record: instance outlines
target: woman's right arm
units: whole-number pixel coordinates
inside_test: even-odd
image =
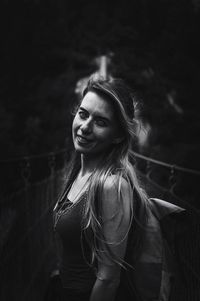
[[[120,262],[123,262],[126,250],[128,234],[131,218],[131,208],[132,196],[131,189],[129,185],[126,180],[122,179],[121,192],[120,199],[119,199],[117,187],[115,184],[115,180],[114,176],[110,176],[107,180],[104,186],[103,194],[102,199],[102,204],[103,234],[108,245],[106,246],[104,242],[100,242],[101,246],[101,260],[99,260],[98,265],[97,277],[91,294],[90,301],[110,301],[114,300],[117,289],[119,285],[120,281],[121,266],[106,255],[108,246],[114,257],[118,258]]]

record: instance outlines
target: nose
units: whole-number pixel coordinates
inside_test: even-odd
[[[82,133],[86,135],[86,134],[90,134],[92,131],[92,123],[90,119],[88,117],[88,119],[83,121],[80,127],[80,130],[81,128]]]

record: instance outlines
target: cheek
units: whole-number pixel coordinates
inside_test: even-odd
[[[109,130],[103,130],[96,132],[96,136],[98,136],[99,140],[103,143],[110,144],[108,143],[112,143],[114,136],[113,132]]]
[[[78,125],[77,119],[76,116],[75,117],[72,124],[72,132],[73,134],[76,129],[77,129]]]

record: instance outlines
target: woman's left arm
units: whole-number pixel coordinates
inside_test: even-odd
[[[106,255],[107,247],[109,248],[114,257],[119,258],[120,262],[122,262],[125,256],[129,226],[130,227],[132,194],[130,186],[127,181],[122,178],[121,189],[121,193],[119,198],[115,175],[109,177],[106,181],[103,191],[102,200],[102,216],[103,224],[102,229],[106,244],[103,242],[99,242],[101,251],[101,260],[99,260],[98,265],[97,277],[91,294],[90,301],[113,301],[120,282],[120,275],[121,267]]]

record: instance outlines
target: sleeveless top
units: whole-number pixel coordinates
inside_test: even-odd
[[[65,194],[64,198],[59,201],[54,209],[54,226],[57,236],[56,234],[60,246],[59,251],[61,260],[60,265],[60,274],[62,285],[63,287],[71,290],[75,290],[79,292],[87,292],[91,290],[93,286],[96,279],[95,273],[93,268],[89,265],[87,261],[90,257],[90,250],[86,243],[82,238],[82,219],[85,202],[86,202],[87,192],[84,192],[74,204],[66,198],[67,192],[69,191],[69,187]]]
[[[122,297],[129,289],[133,297],[125,300],[160,300],[164,301],[169,300],[171,288],[171,279],[174,267],[169,254],[164,254],[167,250],[164,243],[164,237],[161,228],[161,220],[172,213],[178,213],[183,211],[184,209],[158,199],[149,199],[151,207],[149,211],[148,222],[143,232],[144,239],[142,248],[133,269],[128,272],[123,270],[120,286],[118,292],[122,291]],[[63,197],[57,204],[54,210],[54,219],[55,229],[60,239],[62,247],[61,254],[61,261],[60,270],[61,280],[64,288],[80,292],[89,292],[93,287],[96,278],[94,269],[88,265],[86,258],[89,259],[91,256],[90,250],[86,243],[82,238],[82,221],[84,206],[87,199],[87,192],[83,193],[75,203],[70,202],[66,197],[69,187]],[[127,262],[131,263],[129,251],[134,251],[128,248],[132,240],[132,234],[130,230],[125,259]]]

